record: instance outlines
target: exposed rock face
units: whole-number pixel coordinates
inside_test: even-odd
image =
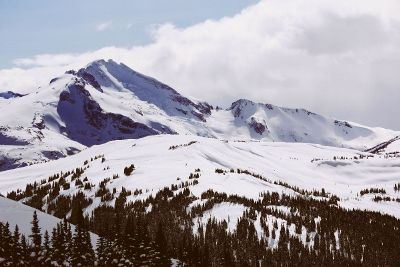
[[[131,69],[127,66],[121,63],[119,64],[111,60],[106,61],[100,60],[92,63],[85,68],[78,71],[77,75],[83,77],[83,75],[88,76],[84,79],[91,83],[96,80],[96,86],[111,88],[115,90],[123,90],[123,88],[130,90],[137,98],[156,106],[170,116],[183,116],[188,118],[192,118],[205,122],[207,116],[211,114],[212,106],[204,102],[195,103],[188,98],[183,96],[169,86],[155,79],[139,73]]]
[[[25,95],[13,92],[14,91],[8,91],[4,92],[0,92],[0,98],[9,99],[13,98],[17,98],[25,96]]]
[[[87,82],[92,86],[101,92],[103,92],[103,91],[100,85],[96,80],[95,77],[88,72],[84,69],[80,69],[77,73],[76,75],[79,77],[80,77]]]
[[[251,106],[256,103],[253,102],[245,99],[239,99],[231,104],[230,110],[231,110],[235,118],[237,118],[241,116],[242,114],[243,108],[244,110],[247,106]]]
[[[96,101],[94,101],[90,94],[84,87],[85,83],[81,80],[77,80],[74,84],[69,85],[66,90],[60,94],[60,100],[57,107],[57,111],[66,126],[60,129],[72,139],[87,146],[103,143],[113,140],[135,138],[140,138],[145,136],[158,134],[158,132],[143,124],[135,122],[131,119],[125,116],[104,111]]]
[[[335,120],[334,123],[338,126],[346,127],[348,128],[352,128],[351,124],[349,122],[345,121],[341,121]]]
[[[267,128],[265,125],[259,122],[253,117],[251,117],[251,121],[249,123],[249,127],[251,128],[257,133],[261,135],[264,133]]]

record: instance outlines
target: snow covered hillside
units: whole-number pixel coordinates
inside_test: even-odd
[[[90,146],[120,139],[135,139],[151,135],[168,134],[194,135],[231,140],[252,140],[312,143],[340,147],[347,147],[362,150],[369,148],[400,135],[398,132],[380,128],[371,128],[352,123],[327,118],[302,109],[290,109],[277,107],[272,105],[255,103],[249,100],[238,100],[226,109],[215,108],[207,103],[183,96],[172,88],[154,79],[133,71],[124,64],[119,64],[111,60],[98,60],[77,71],[70,70],[63,75],[51,80],[49,84],[27,95],[9,98],[10,92],[0,103],[0,144],[2,148],[0,155],[0,171],[72,155]]]
[[[2,172],[0,172],[0,193],[6,195],[13,190],[24,190],[27,184],[36,182],[38,186],[47,186],[61,177],[68,186],[61,188],[59,194],[66,196],[82,192],[93,201],[85,210],[89,213],[103,202],[112,204],[124,188],[136,193],[129,196],[128,200],[146,199],[165,187],[189,182],[193,194],[198,197],[209,189],[228,194],[236,194],[257,200],[262,192],[275,192],[293,195],[304,195],[319,198],[340,197],[339,205],[346,208],[366,209],[386,213],[400,218],[399,200],[400,192],[393,187],[399,182],[400,160],[399,155],[385,154],[377,155],[356,150],[311,144],[299,143],[245,141],[226,141],[195,136],[171,135],[160,135],[134,140],[113,141],[106,144],[93,146],[75,155],[63,159]],[[105,186],[113,195],[105,199],[97,192]],[[133,173],[127,175],[123,170],[134,164]],[[45,200],[41,207],[45,209],[50,205]],[[22,196],[14,198],[24,201],[30,199]],[[199,174],[198,179],[192,179],[195,173]],[[40,197],[47,200],[46,193]],[[381,190],[376,193],[372,188]]]
[[[17,224],[21,232],[27,236],[31,233],[31,223],[33,214],[35,209],[18,202],[2,197],[0,197],[0,222],[10,222],[10,228],[12,231]],[[41,229],[43,235],[46,230],[50,233],[54,227],[56,227],[61,220],[53,216],[47,214],[43,212],[37,211],[38,218],[41,223],[42,228]]]
[[[20,233],[28,237],[31,233],[31,225],[33,214],[35,209],[21,203],[0,196],[0,222],[4,223],[8,222],[10,226],[10,230],[13,231],[16,225],[18,225]],[[57,224],[63,221],[60,219],[40,211],[36,210],[41,229],[41,234],[44,234],[46,230],[48,233],[52,233],[53,228],[57,227]],[[94,246],[97,240],[97,235],[91,234],[92,243]],[[74,231],[75,226],[70,226]]]

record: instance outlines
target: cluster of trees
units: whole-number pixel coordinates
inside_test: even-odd
[[[84,167],[73,169],[75,170],[54,174],[47,179],[43,179],[39,182],[30,183],[26,185],[25,190],[20,189],[11,191],[7,194],[7,198],[17,201],[23,201],[24,204],[53,215],[59,218],[64,218],[70,211],[74,209],[76,203],[81,203],[81,208],[85,208],[93,203],[93,199],[88,197],[83,191],[91,191],[96,186],[89,182],[87,176],[81,180],[82,176],[88,167],[89,169],[88,160],[84,162]],[[107,186],[107,185],[111,180],[110,176],[99,182],[98,187],[94,195],[101,198],[101,202],[105,202],[110,201],[115,198],[116,188],[111,192]],[[76,194],[62,194],[62,190],[69,190],[73,184],[78,191]],[[134,169],[134,165],[132,163],[130,166],[126,167],[124,171],[126,175],[130,175]],[[104,159],[104,156],[100,155],[90,159],[92,161],[99,159]],[[119,174],[115,174],[111,177],[114,180],[119,178]],[[141,190],[135,190],[134,195],[142,194]],[[124,189],[127,194],[131,196],[132,192]]]
[[[196,141],[190,141],[190,142],[186,144],[174,145],[170,146],[169,149],[170,150],[174,150],[181,147],[186,147],[194,144],[198,142]]]
[[[379,196],[374,196],[373,201],[377,202],[384,201],[393,201],[400,202],[400,198],[392,198],[388,196],[384,196],[384,197],[377,195]]]
[[[17,225],[13,233],[10,232],[9,224],[0,223],[0,266],[113,266],[171,266],[171,260],[163,253],[166,240],[162,234],[162,227],[161,223],[154,242],[150,239],[146,225],[140,213],[131,214],[127,220],[127,225],[123,236],[119,234],[113,229],[108,230],[106,235],[104,234],[98,238],[96,246],[92,245],[91,238],[88,228],[91,224],[89,222],[88,217],[84,217],[81,209],[76,219],[75,217],[75,231],[71,231],[71,225],[65,220],[56,225],[50,236],[47,230],[42,236],[36,212],[33,215],[31,233],[28,238],[20,233]],[[117,206],[122,203],[117,202]]]
[[[130,176],[133,171],[135,168],[134,164],[131,164],[131,165],[124,168],[124,173],[126,176]]]
[[[382,188],[371,188],[369,189],[364,189],[360,191],[360,195],[362,196],[366,194],[373,193],[378,194],[378,193],[382,194],[386,194],[386,190]]]
[[[397,152],[393,152],[385,153],[384,157],[385,159],[392,158],[396,158],[400,157],[400,152],[396,151]]]
[[[75,266],[92,266],[85,261],[96,262],[97,266],[170,266],[170,259],[174,258],[188,266],[325,266],[339,265],[396,266],[400,260],[397,246],[400,242],[400,219],[374,212],[343,209],[326,201],[299,196],[295,197],[288,195],[268,192],[261,194],[258,200],[250,199],[236,195],[229,195],[208,190],[201,195],[201,204],[190,205],[197,198],[192,194],[189,185],[179,189],[167,187],[146,199],[128,203],[126,190],[122,191],[115,200],[115,206],[104,204],[96,208],[90,216],[83,217],[82,204],[77,204],[71,221],[78,225],[73,236],[67,223],[60,224],[50,237],[39,237],[38,227],[32,227],[31,243],[20,240],[19,246],[24,247],[25,255],[18,260],[32,260],[28,255],[44,255],[36,258],[41,262],[49,258],[61,265],[66,262]],[[217,203],[231,203],[243,205],[247,210],[237,221],[237,228],[231,232],[227,231],[228,222],[209,219],[205,225],[192,223],[206,211],[212,209]],[[8,254],[11,250],[2,246],[0,257],[6,262],[14,262],[15,257]],[[96,250],[90,246],[88,230],[99,235]],[[270,206],[290,207],[291,213],[283,212]],[[2,245],[5,237],[10,236],[2,225],[1,235]],[[256,231],[258,223],[263,230],[262,236]],[[295,233],[288,231],[294,225]],[[52,252],[50,256],[46,256],[49,248]],[[305,234],[305,241],[300,237]],[[278,218],[283,222],[278,224]],[[273,224],[268,224],[271,219]]]
[[[92,162],[96,160],[101,158],[101,163],[104,163],[106,159],[105,158],[104,154],[100,155],[98,155],[94,157],[90,158],[90,160],[86,160],[84,161],[84,165],[86,165],[90,162],[88,161]]]
[[[200,174],[198,170],[198,173],[196,170],[195,173],[190,173],[189,178],[190,179],[196,179],[200,178]]]
[[[321,190],[315,190],[315,189],[311,191],[299,188],[300,187],[289,185],[288,183],[280,181],[276,181],[272,182],[273,181],[269,179],[260,174],[255,173],[245,169],[241,169],[237,168],[236,170],[232,168],[229,171],[229,173],[233,173],[244,174],[249,175],[266,182],[271,183],[285,187],[305,196],[311,196],[330,198],[330,199],[333,203],[337,203],[337,201],[341,200],[336,195],[328,194],[323,187]],[[220,174],[224,174],[228,173],[228,171],[218,168],[216,170],[215,168],[215,173]]]
[[[15,230],[11,233],[8,223],[4,224],[0,222],[0,265],[3,266],[93,266],[95,261],[95,254],[91,242],[89,232],[79,224],[75,228],[74,234],[72,233],[71,226],[67,221],[61,222],[55,227],[50,235],[46,230],[42,236],[36,212],[34,212],[33,216],[31,232],[29,239],[19,231],[18,225],[15,226]]]
[[[259,199],[250,199],[237,195],[229,195],[208,190],[198,198],[191,193],[190,188],[199,183],[200,169],[190,174],[189,180],[174,184],[145,199],[128,202],[127,198],[131,195],[142,194],[142,190],[129,191],[124,188],[117,192],[116,188],[110,191],[106,184],[113,180],[108,177],[100,182],[94,197],[100,197],[102,202],[91,214],[84,216],[83,210],[91,204],[93,200],[87,197],[84,190],[89,190],[93,187],[86,178],[82,180],[82,175],[89,164],[81,168],[77,168],[71,172],[56,174],[41,182],[27,185],[26,189],[11,192],[8,197],[17,200],[24,200],[26,204],[41,209],[47,206],[47,212],[61,218],[68,216],[68,221],[77,226],[73,235],[68,223],[64,221],[50,234],[40,235],[37,219],[33,220],[32,234],[29,240],[18,233],[11,234],[6,224],[1,224],[0,235],[0,265],[21,266],[29,265],[44,266],[54,265],[91,266],[95,261],[97,266],[169,266],[172,257],[189,266],[273,266],[348,265],[395,266],[400,260],[396,244],[400,244],[400,219],[374,212],[341,209],[337,204],[338,198],[322,190],[309,191],[278,181],[273,182],[262,176],[247,170],[237,169],[225,170],[216,168],[215,173],[241,173],[291,189],[300,194],[296,196],[267,192],[260,194]],[[220,203],[241,204],[247,209],[237,221],[237,226],[234,231],[228,232],[228,222],[211,219],[204,225],[195,223],[204,213]],[[72,181],[72,176],[79,191],[73,195],[60,194]],[[95,233],[100,237],[96,248],[90,245],[89,231]],[[381,193],[381,189],[366,189],[368,193]],[[133,164],[125,168],[129,176],[134,168]],[[3,247],[4,242],[11,239],[19,240]],[[289,208],[291,212],[282,212],[278,206]],[[314,199],[309,196],[321,196],[326,199]],[[12,251],[18,247],[18,259]],[[194,205],[194,200],[203,200],[198,204]],[[262,229],[261,236],[256,229]],[[294,227],[295,231],[288,231]]]
[[[372,158],[375,156],[371,155],[364,155],[360,154],[357,156],[352,157],[348,158],[350,157],[340,156],[335,156],[334,155],[333,160],[337,161],[335,160],[346,160],[350,159],[355,160],[359,160]],[[321,160],[323,159],[318,159]],[[315,161],[317,161],[316,159]]]

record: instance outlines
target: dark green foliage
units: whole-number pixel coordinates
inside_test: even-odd
[[[400,191],[400,183],[398,183],[394,185],[394,190],[397,191],[395,192]]]
[[[77,225],[75,229],[75,233],[73,237],[72,245],[71,258],[71,262],[73,266],[90,266],[94,263],[95,255],[91,244],[89,232],[84,229],[81,225]]]
[[[83,215],[83,209],[92,202],[81,192],[71,197],[59,196],[51,200],[48,210],[56,214],[66,214],[71,211],[70,221],[77,224],[73,236],[69,225],[65,220],[52,231],[51,239],[47,234],[41,238],[37,217],[32,222],[32,241],[28,245],[24,236],[20,236],[17,228],[12,235],[6,225],[0,224],[0,258],[4,259],[0,265],[20,261],[29,266],[48,266],[49,258],[60,265],[93,266],[94,261],[99,266],[170,266],[170,258],[178,259],[184,266],[384,266],[396,266],[400,259],[398,248],[400,241],[400,219],[374,212],[342,209],[336,205],[338,198],[324,191],[308,191],[278,182],[276,183],[300,193],[295,196],[267,192],[260,194],[258,199],[250,199],[237,195],[229,195],[209,190],[201,194],[201,204],[189,205],[199,198],[193,196],[190,189],[199,179],[195,178],[196,170],[191,179],[165,188],[145,199],[129,202],[127,197],[133,193],[124,188],[110,192],[106,186],[113,181],[109,178],[102,180],[96,195],[104,199],[115,198],[114,207],[104,203],[97,207],[88,218]],[[227,231],[229,222],[210,219],[204,226],[192,223],[219,203],[241,204],[246,210],[238,220],[236,230],[231,232]],[[37,194],[45,184],[32,184],[26,192],[19,191],[12,195],[15,199],[22,194],[32,196]],[[100,236],[95,255],[90,242],[89,230]],[[261,179],[265,178],[244,170],[237,169],[232,171]],[[289,207],[291,213],[283,212],[276,206]],[[56,179],[52,183],[66,184],[60,177]],[[261,226],[264,234],[259,236],[256,229]],[[143,194],[142,190],[136,189],[133,195]],[[299,238],[306,233],[305,243]],[[274,249],[270,246],[271,242],[277,245]],[[29,257],[34,252],[39,257]],[[296,230],[289,233],[289,226]],[[54,184],[51,190],[57,190]],[[323,196],[317,199],[311,196]]]
[[[218,169],[215,169],[215,173],[222,174],[224,173],[224,170],[220,169],[216,168]]]
[[[129,166],[124,168],[124,173],[126,176],[130,176],[133,171],[135,168],[136,167],[132,164]]]
[[[178,148],[185,147],[192,145],[198,142],[196,141],[190,141],[190,142],[186,144],[174,145],[169,147],[169,150],[174,150]]]
[[[386,194],[386,193],[385,189],[381,188],[372,188],[368,189],[364,189],[360,191],[360,195],[362,196],[366,194],[372,193],[376,194],[380,193],[378,194]]]
[[[40,230],[39,223],[36,211],[34,211],[33,215],[33,219],[31,223],[32,225],[30,239],[31,237],[33,247],[32,250],[35,254],[34,253],[33,257],[37,257],[41,247],[41,235]]]

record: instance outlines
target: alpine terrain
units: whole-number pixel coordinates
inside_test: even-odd
[[[0,266],[301,266],[397,266],[400,261],[400,132],[382,128],[374,128],[343,120],[326,117],[303,109],[287,108],[241,99],[224,108],[213,106],[209,103],[181,95],[178,90],[112,60],[97,60],[78,70],[70,70],[29,94],[23,95],[9,91],[0,94]]]

